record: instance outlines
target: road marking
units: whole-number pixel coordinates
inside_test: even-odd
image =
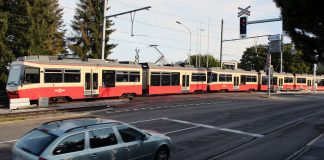
[[[324,134],[322,134],[318,136],[306,145],[307,146],[311,146],[312,145],[322,137],[324,136]]]
[[[133,124],[146,122],[159,120],[163,120],[163,118],[157,118],[153,119],[143,120],[140,121],[128,122],[128,124]]]
[[[19,139],[15,139],[17,140],[12,140],[0,142],[0,144],[10,143],[15,142]]]
[[[165,117],[164,118],[160,118],[162,119],[171,121],[180,123],[187,124],[191,125],[198,126],[206,128],[218,130],[228,132],[235,133],[239,134],[246,135],[259,138],[264,137],[264,135],[256,134],[242,131],[231,129],[226,128],[218,127],[213,126],[199,123],[197,123],[186,121],[174,119],[169,118]]]
[[[167,132],[162,134],[168,135],[166,134],[171,134],[184,131],[196,128],[201,127],[199,126],[192,126],[194,127],[190,127],[178,130]]]

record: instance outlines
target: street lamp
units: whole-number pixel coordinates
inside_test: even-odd
[[[204,31],[206,31],[200,27],[199,32],[200,30],[200,37],[199,44],[200,42],[199,47],[199,67],[201,67],[201,55],[202,57],[201,52],[201,32]]]
[[[176,23],[182,25],[183,26],[189,31],[190,37],[189,51],[188,56],[188,62],[190,66],[190,61],[191,47],[191,37],[192,33],[190,29],[188,28],[190,27],[188,27],[179,21],[176,21]]]

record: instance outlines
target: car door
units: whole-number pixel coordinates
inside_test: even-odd
[[[147,136],[141,132],[129,126],[123,125],[116,127],[118,131],[120,136],[124,143],[124,145],[123,145],[127,155],[127,159],[130,160],[145,160],[152,159],[155,153],[154,148],[153,142],[147,140]]]
[[[98,129],[90,131],[89,132],[89,159],[98,160],[121,160],[126,159],[125,152],[125,151],[122,145],[120,144],[119,143],[114,130],[111,128],[101,128],[103,129]]]
[[[61,160],[59,159],[72,160],[77,160],[81,159],[84,160],[88,160],[88,152],[86,151],[85,144],[85,133],[78,133],[76,134],[70,135],[66,137],[56,145],[52,152],[53,156],[53,157],[49,159],[56,159]]]

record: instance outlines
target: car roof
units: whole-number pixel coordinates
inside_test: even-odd
[[[79,118],[74,118],[64,119],[47,122],[39,126],[37,129],[53,134],[57,136],[60,136],[66,133],[71,132],[83,130],[85,130],[89,128],[99,128],[103,126],[109,127],[114,126],[119,124],[123,124],[123,123],[118,121],[107,119],[103,119],[92,117],[77,117]]]

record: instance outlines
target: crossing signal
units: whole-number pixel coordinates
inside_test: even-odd
[[[246,38],[246,31],[247,21],[247,17],[240,17],[240,37],[242,38]]]

